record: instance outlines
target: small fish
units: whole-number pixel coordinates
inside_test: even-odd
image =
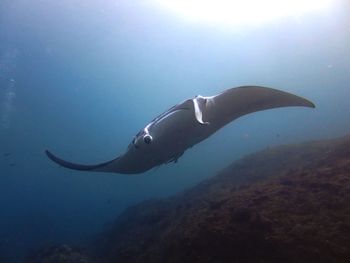
[[[12,155],[12,153],[10,152],[6,152],[2,155],[5,157],[8,157]]]

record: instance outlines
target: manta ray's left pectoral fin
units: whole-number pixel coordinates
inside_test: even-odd
[[[87,165],[70,162],[65,160],[58,157],[49,151],[47,149],[45,152],[48,158],[59,165],[69,169],[76,170],[84,171],[99,172],[103,172],[128,173],[121,170],[115,169],[113,169],[114,165],[118,163],[119,157],[109,161],[102,163],[91,165]],[[111,170],[110,165],[112,165],[112,169]]]
[[[206,102],[206,98],[202,96],[198,95],[192,100],[194,105],[194,111],[196,120],[201,124],[205,125],[209,125],[210,123],[206,121],[203,120],[203,113],[205,108]]]

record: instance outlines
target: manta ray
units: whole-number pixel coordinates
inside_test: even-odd
[[[83,171],[117,173],[124,174],[133,174],[142,173],[162,164],[173,162],[177,162],[179,158],[188,149],[209,137],[224,126],[236,119],[244,115],[255,112],[274,108],[296,106],[315,108],[315,105],[310,101],[304,98],[280,90],[258,86],[243,86],[229,89],[228,89],[216,95],[204,97],[200,95],[177,104],[155,118],[136,134],[127,148],[125,153],[114,159],[106,162],[93,165],[88,165],[78,164],[66,161],[58,157],[46,150],[47,156],[54,162],[66,168]]]

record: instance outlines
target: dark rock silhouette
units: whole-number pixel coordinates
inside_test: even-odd
[[[350,135],[339,139],[311,142],[295,145],[281,146],[264,150],[246,157],[233,163],[217,175],[193,188],[168,199],[147,201],[128,209],[118,217],[109,230],[102,234],[88,250],[92,261],[97,263],[118,262],[291,262],[348,262],[350,255]],[[30,261],[34,262],[54,262],[52,261]]]
[[[76,249],[74,249],[66,245],[60,245],[58,246],[52,246],[41,250],[37,252],[30,256],[27,260],[27,262],[44,263],[92,263],[84,253]]]

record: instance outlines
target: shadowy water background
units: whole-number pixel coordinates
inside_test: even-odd
[[[2,0],[0,4],[0,252],[0,258],[18,260],[32,249],[55,243],[80,244],[86,242],[103,228],[104,223],[111,221],[126,207],[146,199],[168,196],[198,183],[243,155],[269,146],[337,136],[349,133],[350,93],[350,34],[349,5],[339,2],[326,12],[252,26],[230,27],[188,22],[147,1],[48,1]],[[43,153],[46,148],[69,160],[86,163],[96,163],[112,159],[123,152],[134,135],[150,120],[176,103],[196,95],[213,95],[227,88],[250,84],[274,87],[306,97],[317,105],[317,109],[289,108],[266,111],[242,117],[199,145],[187,151],[177,163],[159,167],[144,174],[132,176],[77,172],[61,168],[49,161]]]

